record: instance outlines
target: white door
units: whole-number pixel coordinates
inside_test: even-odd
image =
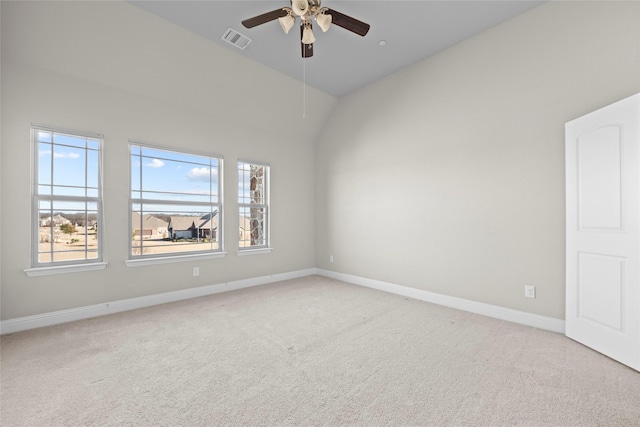
[[[567,336],[633,368],[640,371],[640,93],[574,120],[566,124],[566,249],[567,253],[566,314],[566,332]]]

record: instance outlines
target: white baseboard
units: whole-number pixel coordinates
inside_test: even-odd
[[[342,281],[386,292],[465,311],[503,320],[563,334],[565,333],[565,321],[563,320],[488,304],[470,300],[449,296],[413,288],[347,274],[340,273],[322,269],[316,269],[316,274]]]
[[[209,295],[262,285],[316,274],[316,268],[307,269],[240,280],[180,290],[123,300],[114,301],[36,315],[0,321],[0,334],[6,334],[100,316],[162,304]]]
[[[390,283],[317,268],[311,268],[291,272],[257,277],[146,296],[109,302],[30,316],[0,321],[0,334],[6,334],[100,316],[193,298],[252,287],[316,274],[354,284],[415,299],[482,315],[564,334],[566,323],[562,320],[455,297],[440,294]]]

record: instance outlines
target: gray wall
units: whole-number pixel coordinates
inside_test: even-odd
[[[210,284],[308,268],[314,266],[563,319],[564,315],[564,122],[640,91],[640,4],[636,2],[552,2],[339,100],[308,88],[306,121],[289,120],[299,114],[301,84],[121,2],[1,2],[2,60],[1,202],[1,319],[7,319]],[[236,179],[234,164],[238,156],[272,163],[272,254],[238,258],[234,239],[227,238],[225,259],[126,268],[128,242],[128,142],[130,138],[166,145],[222,154],[226,161],[225,190],[233,195]],[[29,278],[22,271],[30,266],[30,159],[29,124],[38,123],[105,134],[106,269],[102,271]],[[537,285],[539,298],[531,301],[523,297],[523,284]],[[225,234],[234,237],[237,225],[229,214]],[[235,211],[234,197],[227,197],[227,213]],[[191,268],[199,265],[200,277],[191,277]]]
[[[301,116],[301,84],[281,74],[255,64],[236,53],[169,24],[129,4],[118,2],[2,2],[2,194],[2,265],[1,278],[2,320],[187,288],[315,267],[315,147],[317,132],[338,100],[308,87],[307,119],[292,123],[291,117]],[[130,138],[168,146],[220,154],[225,158],[226,223],[225,228],[227,257],[221,259],[176,263],[132,268],[125,265],[130,237],[128,201],[128,142]],[[30,267],[31,159],[30,124],[35,123],[104,134],[104,195],[107,269],[100,271],[27,278],[23,269]],[[240,158],[270,162],[272,169],[272,254],[237,257],[237,249],[236,160]],[[200,266],[200,277],[192,277],[192,267]]]
[[[340,100],[317,145],[317,267],[557,318],[564,319],[565,261],[564,122],[640,91],[640,2],[553,2],[544,5]],[[537,286],[537,299],[524,299],[524,284]]]

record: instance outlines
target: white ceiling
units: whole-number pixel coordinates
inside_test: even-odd
[[[290,0],[232,1],[167,1],[143,0],[130,2],[147,11],[249,58],[286,74],[298,80],[305,78],[307,84],[336,97],[340,97],[447,48],[542,4],[546,1],[507,0],[491,1],[478,0],[466,1],[410,1],[396,0],[380,1],[326,0],[321,4],[372,25],[369,33],[362,37],[334,25],[325,33],[315,26],[314,56],[305,60],[301,58],[299,32],[294,28],[288,35],[283,32],[277,20],[249,29],[243,27],[240,21],[266,12],[290,5]],[[253,40],[243,51],[222,40],[222,35],[230,27]],[[387,41],[383,46],[379,45],[381,40]]]

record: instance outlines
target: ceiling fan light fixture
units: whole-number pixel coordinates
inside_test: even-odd
[[[293,0],[292,3],[292,10],[295,15],[300,16],[305,16],[308,12],[309,8],[309,4],[307,0]]]
[[[293,26],[295,22],[295,18],[290,13],[289,15],[279,18],[278,19],[282,28],[286,35],[289,31]]]
[[[312,31],[311,24],[309,23],[305,23],[304,25],[303,23],[302,43],[307,45],[312,44],[316,41]]]
[[[325,32],[329,29],[332,21],[332,16],[323,12],[316,16],[316,21],[324,33]]]

